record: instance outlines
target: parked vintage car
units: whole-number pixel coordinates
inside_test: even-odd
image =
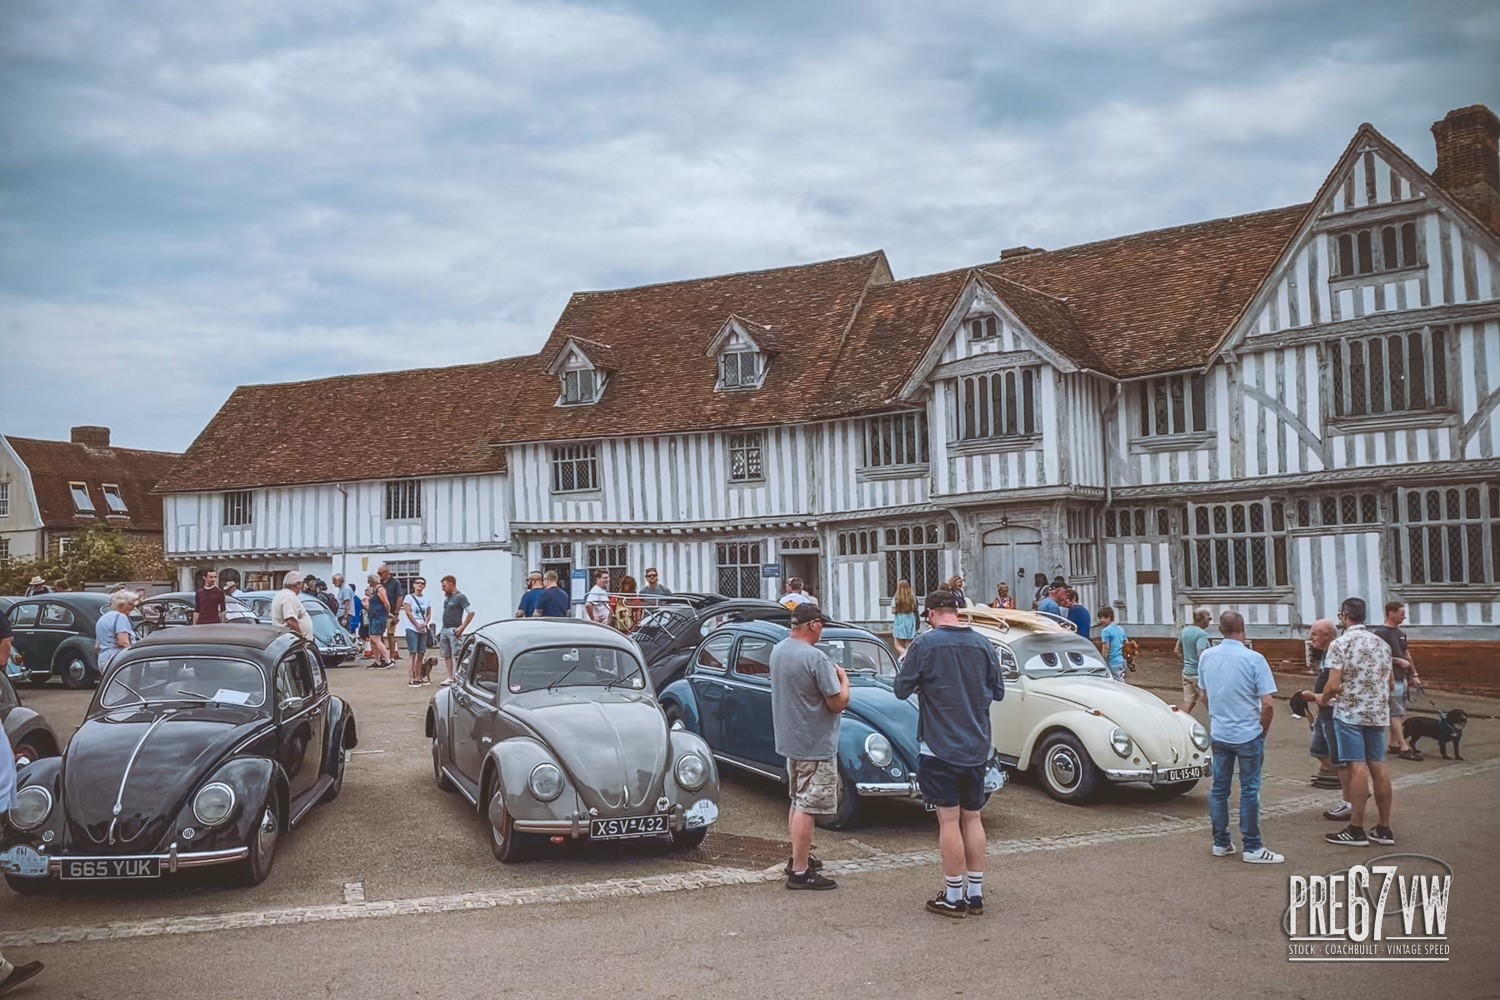
[[[704,738],[718,761],[782,781],[787,781],[785,758],[775,752],[770,689],[770,656],[772,648],[789,634],[788,626],[772,621],[760,620],[724,624],[700,643],[684,677],[663,691],[661,701],[669,720]],[[842,784],[837,815],[820,821],[834,829],[849,827],[857,818],[861,799],[872,796],[920,799],[914,776],[917,762],[917,710],[915,702],[896,698],[891,687],[898,668],[890,649],[869,631],[847,626],[826,626],[819,646],[850,675],[851,697],[840,726],[838,762]]]
[[[108,596],[96,593],[69,592],[14,599],[7,611],[14,634],[13,659],[21,668],[14,675],[33,684],[44,684],[56,674],[67,688],[82,688],[97,682],[97,653],[95,628],[100,617],[108,608]]]
[[[342,788],[348,751],[358,743],[354,715],[347,703],[330,694],[314,647],[284,630],[261,625],[223,624],[166,629],[147,637],[120,654],[107,669],[83,723],[60,758],[43,758],[19,771],[17,792],[0,847],[8,849],[7,883],[20,893],[44,889],[52,878],[67,880],[146,879],[197,867],[228,866],[237,882],[256,885],[269,875],[281,838],[319,802],[335,798]]]
[[[196,595],[191,592],[177,592],[154,596],[141,602],[136,608],[131,618],[139,636],[143,637],[156,630],[192,624],[192,619],[196,609]],[[255,612],[236,597],[226,595],[224,617],[225,623],[256,623],[259,619]]]
[[[706,636],[720,626],[733,621],[767,620],[790,623],[790,610],[775,602],[755,599],[726,598],[721,595],[674,595],[645,612],[630,636],[640,647],[655,689],[661,692],[684,675],[695,651]]]
[[[8,677],[0,675],[0,726],[4,731],[18,767],[44,757],[58,755],[61,745],[55,731],[39,713],[23,705],[19,695]]]
[[[541,838],[607,840],[669,836],[679,848],[699,845],[718,816],[718,773],[705,743],[695,735],[668,727],[635,644],[608,627],[578,620],[531,618],[492,623],[467,636],[459,654],[456,684],[438,689],[425,716],[436,783],[445,792],[456,789],[488,819],[491,848],[497,860],[508,863]]]
[[[1002,762],[1018,770],[1035,769],[1043,788],[1055,799],[1078,804],[1090,800],[1103,782],[1145,783],[1169,793],[1182,794],[1191,790],[1210,770],[1209,735],[1200,723],[1147,690],[1115,681],[1097,648],[1070,629],[1034,612],[971,608],[959,614],[994,643],[1000,658],[1007,688],[1007,698],[991,706],[994,739]]]
[[[351,659],[359,652],[359,641],[340,624],[337,618],[320,599],[303,594],[300,599],[308,612],[313,626],[314,638],[324,668],[338,667]],[[270,607],[277,591],[237,592],[234,597],[252,612],[256,621],[270,625]]]

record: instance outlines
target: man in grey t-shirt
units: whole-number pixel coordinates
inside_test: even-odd
[[[834,889],[837,883],[816,871],[822,865],[810,856],[815,816],[836,814],[839,780],[836,758],[840,716],[849,703],[850,689],[847,674],[816,646],[829,619],[814,604],[804,603],[793,609],[790,635],[773,649],[770,659],[772,707],[776,752],[786,757],[790,795],[789,836],[792,846],[786,884],[789,889]]]

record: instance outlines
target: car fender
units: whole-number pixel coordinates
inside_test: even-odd
[[[73,636],[60,643],[54,654],[49,668],[52,676],[61,676],[60,665],[65,658],[75,654],[80,654],[88,665],[91,676],[97,677],[98,670],[97,651],[93,642],[77,636]]]
[[[665,712],[669,704],[677,709],[684,729],[693,734],[702,734],[701,715],[691,683],[685,678],[671,684],[659,694],[658,699]]]
[[[521,736],[505,740],[492,747],[486,757],[481,774],[479,811],[496,823],[496,818],[492,811],[493,801],[485,801],[485,789],[498,789],[499,796],[514,819],[546,819],[563,818],[577,808],[577,796],[567,771],[543,742],[531,737]],[[557,766],[563,775],[564,786],[561,794],[550,802],[541,802],[528,793],[530,774],[536,766],[545,762]]]
[[[33,847],[57,841],[66,826],[61,790],[62,758],[54,756],[39,759],[17,770],[16,791],[33,786],[44,787],[50,794],[53,801],[52,813],[38,828],[25,832],[17,831],[4,822],[0,822],[0,848],[18,844],[26,844]],[[49,832],[51,836],[47,841],[42,838]]]
[[[864,745],[868,736],[881,731],[863,719],[845,714],[839,728],[838,762],[841,775],[847,779],[856,782],[886,782],[894,780],[887,770],[875,766],[866,755]],[[899,753],[895,762],[900,766]]]
[[[288,784],[280,766],[275,761],[262,757],[240,757],[228,761],[210,773],[200,785],[192,791],[178,817],[175,828],[179,845],[190,842],[193,850],[210,850],[241,846],[248,843],[259,817],[259,807],[269,791],[277,795],[283,828],[288,823],[287,806]],[[235,806],[230,819],[216,827],[198,833],[191,841],[184,841],[182,830],[202,827],[192,811],[193,801],[201,787],[214,782],[222,782],[234,790]]]
[[[664,794],[674,802],[686,807],[701,799],[717,802],[719,795],[719,776],[716,762],[706,741],[695,733],[684,730],[674,730],[669,733],[671,756],[664,782]],[[707,776],[702,786],[696,790],[689,790],[677,784],[676,767],[678,761],[687,753],[697,753],[707,764]]]
[[[325,769],[330,776],[336,774],[337,760],[343,752],[354,748],[358,744],[355,718],[351,707],[342,698],[330,697],[325,735],[324,759],[327,763]]]
[[[433,697],[427,709],[424,727],[424,735],[439,740],[439,746],[445,749],[448,745],[448,722],[450,715],[450,701],[454,695],[452,687],[442,687]]]
[[[61,752],[61,745],[55,732],[40,713],[23,706],[17,706],[10,711],[5,720],[5,727],[11,748],[15,748],[24,742],[33,745],[40,752],[44,746],[51,749],[51,756]],[[36,736],[42,735],[41,746],[37,746]]]
[[[1045,738],[1057,730],[1065,730],[1073,734],[1084,746],[1096,764],[1107,765],[1111,760],[1118,761],[1109,743],[1109,734],[1117,725],[1106,717],[1077,707],[1059,704],[1032,725],[1018,757],[1017,768],[1023,770],[1031,766],[1035,752]]]

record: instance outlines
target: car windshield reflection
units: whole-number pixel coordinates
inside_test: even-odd
[[[865,640],[855,640],[836,638],[820,641],[816,646],[830,657],[836,665],[843,667],[849,673],[871,674],[882,677],[894,677],[899,671],[894,657],[887,647],[882,644]]]
[[[171,657],[131,661],[112,672],[100,696],[100,704],[104,707],[171,701],[202,701],[258,707],[265,704],[265,681],[260,669],[248,661],[211,657]]]
[[[638,660],[628,652],[610,647],[574,646],[534,649],[518,654],[511,662],[507,678],[508,691],[513,694],[558,687],[593,686],[618,686],[634,690],[641,690],[646,683]]]

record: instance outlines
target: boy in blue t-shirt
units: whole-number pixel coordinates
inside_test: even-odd
[[[1126,664],[1124,653],[1124,646],[1128,639],[1126,632],[1116,621],[1113,609],[1107,606],[1098,611],[1098,619],[1102,626],[1099,636],[1102,651],[1105,655],[1108,667],[1115,679],[1123,682],[1125,678]]]

